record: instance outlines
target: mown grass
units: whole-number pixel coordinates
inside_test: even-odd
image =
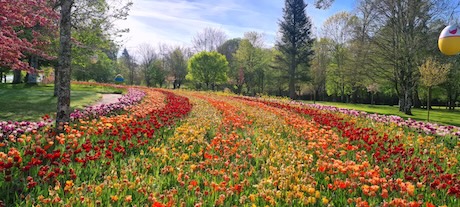
[[[369,113],[374,113],[388,115],[396,115],[402,117],[406,119],[409,118],[421,121],[427,121],[427,110],[423,109],[412,109],[413,116],[407,115],[399,111],[398,106],[377,105],[355,104],[344,103],[328,102],[315,102],[318,104],[333,106],[341,108],[351,109],[368,112]],[[438,107],[433,107],[433,110],[430,110],[430,122],[451,125],[460,126],[460,110],[457,109],[454,111]],[[306,103],[314,103],[309,101]]]
[[[54,85],[44,85],[30,86],[23,84],[0,84],[0,120],[29,121],[36,121],[41,119],[39,118],[46,114],[54,115],[57,107],[57,98],[53,96],[54,90]],[[108,87],[98,86],[80,85],[72,84],[71,89],[71,106],[72,110],[76,108],[82,108],[96,102],[102,98],[101,93],[112,93],[116,92],[120,93],[121,91]]]

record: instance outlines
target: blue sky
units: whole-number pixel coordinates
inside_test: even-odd
[[[252,31],[256,31],[265,34],[265,43],[269,46],[273,46],[278,30],[278,22],[282,17],[282,9],[284,6],[284,0],[133,0],[133,6],[127,20],[117,22],[118,28],[129,28],[130,32],[124,35],[122,39],[124,46],[131,50],[135,51],[138,45],[146,43],[157,46],[161,43],[169,45],[186,46],[191,46],[192,37],[207,27],[211,27],[220,29],[226,33],[229,38],[242,37],[245,32]],[[336,0],[330,8],[326,10],[319,10],[313,7],[313,0],[307,0],[307,14],[311,19],[316,30],[320,29],[323,22],[332,15],[340,11],[351,11],[356,4],[354,0]]]

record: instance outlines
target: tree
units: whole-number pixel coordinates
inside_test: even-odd
[[[372,42],[376,49],[376,58],[379,63],[373,65],[380,69],[379,74],[386,74],[386,78],[392,81],[399,98],[399,110],[405,114],[412,115],[411,108],[413,104],[413,96],[417,86],[419,73],[417,67],[422,60],[423,55],[428,48],[426,44],[420,44],[427,42],[429,38],[427,25],[433,16],[434,10],[434,4],[429,0],[374,0],[367,3],[373,4],[378,16],[374,18],[379,28],[376,32]]]
[[[427,103],[427,121],[429,121],[430,110],[431,106],[430,104],[431,98],[431,90],[433,86],[436,86],[445,82],[451,66],[450,64],[442,64],[435,60],[433,60],[430,56],[420,67],[419,65],[419,69],[421,76],[421,80],[422,84],[426,86],[428,88]]]
[[[355,81],[351,82],[352,88],[352,93],[351,102],[356,104],[359,89],[363,87],[368,87],[370,82],[375,83],[378,79],[378,75],[372,75],[373,68],[372,63],[372,49],[371,38],[377,27],[373,25],[376,14],[374,5],[365,3],[372,0],[362,0],[358,2],[357,12],[349,19],[349,26],[351,30],[352,36],[349,42],[350,63],[349,68],[352,79],[361,81]],[[371,93],[371,100],[373,98],[374,93]]]
[[[249,32],[244,35],[245,36],[243,40],[241,40],[237,51],[235,52],[234,57],[238,73],[237,78],[237,92],[240,94],[244,83],[245,83],[249,93],[251,89],[255,90],[255,87],[259,86],[259,92],[263,92],[264,87],[264,80],[265,76],[264,71],[268,66],[269,59],[262,49],[263,43],[263,35],[256,32]],[[255,95],[255,91],[253,91],[253,95]]]
[[[187,58],[185,54],[186,52],[187,54],[186,48],[176,47],[175,49],[168,54],[168,65],[170,76],[172,76],[174,80],[173,81],[173,88],[178,90],[181,86],[183,81],[184,81],[187,74]]]
[[[127,67],[129,72],[128,77],[129,83],[130,85],[134,85],[135,73],[135,64],[134,57],[131,56],[126,48],[125,48],[122,53],[123,62],[126,66]]]
[[[289,95],[293,100],[296,96],[296,88],[297,70],[299,66],[303,64],[308,67],[308,65],[310,58],[313,54],[312,49],[313,40],[311,36],[311,22],[305,12],[306,6],[307,6],[303,0],[285,0],[285,6],[283,10],[283,20],[279,22],[281,36],[280,40],[276,42],[276,47],[282,54],[277,57],[278,61],[287,63],[288,68],[287,72],[289,79]]]
[[[238,49],[241,39],[242,38],[234,38],[226,41],[221,45],[217,48],[217,51],[222,54],[225,55],[226,58],[230,65],[232,61],[233,63],[233,58],[234,54]]]
[[[323,26],[323,31],[325,35],[329,40],[331,56],[335,67],[331,67],[332,73],[337,76],[333,81],[339,84],[341,99],[342,102],[345,102],[345,97],[346,93],[345,88],[348,87],[356,87],[356,83],[360,82],[355,79],[358,74],[357,69],[359,67],[349,67],[350,65],[349,61],[350,59],[349,47],[352,36],[352,26],[353,16],[347,12],[339,12],[326,20]]]
[[[312,61],[312,66],[310,72],[310,76],[312,80],[314,103],[316,102],[318,93],[322,92],[324,94],[326,87],[326,73],[330,60],[328,48],[329,42],[328,44],[329,39],[322,38],[318,41],[315,41],[313,48],[315,52],[314,57]]]
[[[155,61],[159,59],[158,55],[155,50],[152,46],[146,43],[145,43],[138,46],[138,53],[140,56],[140,63],[142,70],[142,71],[144,78],[145,83],[149,88],[152,84],[151,81],[153,77],[151,76],[152,74],[152,68],[156,68],[152,65],[156,62]],[[126,50],[126,54],[125,58],[129,59],[129,55],[127,51]]]
[[[71,12],[73,0],[60,0],[61,6],[60,11],[61,15],[60,24],[60,42],[59,57],[58,78],[59,86],[57,92],[57,108],[56,123],[56,127],[58,131],[63,131],[63,125],[70,120],[70,83],[71,61]]]
[[[213,51],[217,51],[217,48],[223,44],[226,40],[227,39],[227,35],[222,31],[218,29],[206,27],[202,32],[198,33],[193,37],[192,41],[195,52],[208,51],[208,52]]]
[[[73,40],[78,43],[72,47],[72,77],[78,80],[82,80],[86,81],[91,80],[98,80],[103,82],[107,82],[113,79],[114,75],[114,66],[116,62],[116,55],[113,54],[118,52],[118,48],[114,44],[101,28],[95,26],[93,27],[83,27],[77,31],[73,32],[72,35]]]
[[[372,83],[368,85],[367,86],[366,88],[368,92],[371,93],[371,105],[375,104],[374,103],[374,96],[378,91],[379,93],[379,85],[376,83]]]
[[[452,64],[452,65],[451,69],[448,74],[446,82],[443,84],[443,88],[445,88],[447,93],[447,99],[448,103],[447,103],[449,110],[454,110],[456,105],[455,102],[457,101],[460,94],[460,64],[458,60]]]
[[[4,67],[16,70],[33,70],[28,63],[22,60],[28,55],[34,55],[48,59],[53,58],[47,54],[45,49],[48,44],[47,40],[42,33],[38,32],[38,28],[49,30],[54,30],[56,27],[55,21],[58,17],[58,13],[52,10],[52,6],[49,1],[39,0],[40,1],[19,0],[14,1],[9,1],[0,3],[0,20],[1,24],[0,41],[0,67]]]
[[[315,7],[319,9],[326,9],[330,7],[334,1],[335,0],[316,0],[315,3]]]
[[[159,59],[157,59],[149,66],[148,75],[150,78],[151,85],[154,86],[158,85],[160,88],[164,85],[163,84],[165,81],[167,73],[166,69],[164,68],[161,60]]]
[[[103,82],[101,83],[111,82],[115,76],[115,70],[114,70],[116,62],[110,58],[105,52],[97,51],[85,61],[89,62],[80,65],[72,64],[72,78],[79,81],[86,81],[93,80],[97,82]]]
[[[217,51],[220,53],[224,55],[229,63],[229,70],[228,74],[230,81],[229,79],[230,84],[234,85],[238,85],[236,89],[232,88],[238,94],[241,88],[239,87],[238,86],[242,86],[244,83],[244,75],[242,69],[238,67],[236,62],[234,56],[239,47],[241,40],[241,38],[234,38],[226,41],[225,43],[218,47]]]
[[[10,70],[8,68],[0,67],[0,83],[4,83],[2,82],[6,83],[6,80],[3,80],[6,78],[4,78],[6,75]]]
[[[210,83],[213,91],[215,88],[215,84],[223,82],[227,80],[228,63],[224,56],[216,51],[210,52],[204,51],[194,55],[188,62],[188,76],[187,74],[188,79],[204,83],[209,90]]]

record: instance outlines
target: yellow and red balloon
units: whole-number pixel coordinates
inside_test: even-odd
[[[439,37],[438,44],[438,46],[441,52],[446,55],[456,55],[460,53],[460,28],[457,26],[453,25],[449,25],[443,29]]]

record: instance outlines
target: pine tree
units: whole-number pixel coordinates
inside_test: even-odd
[[[313,55],[312,46],[314,41],[311,35],[311,20],[307,17],[305,9],[307,5],[305,4],[304,0],[285,0],[285,6],[283,10],[283,20],[279,22],[281,38],[276,44],[277,49],[282,53],[276,59],[280,62],[285,63],[289,80],[289,95],[292,100],[296,97],[296,81],[299,75],[298,72],[299,66],[307,67],[311,56]]]
[[[125,47],[122,53],[122,58],[123,56],[127,69],[128,67],[129,73],[129,83],[130,85],[134,85],[134,71],[133,60],[132,56],[131,56],[126,48]]]

